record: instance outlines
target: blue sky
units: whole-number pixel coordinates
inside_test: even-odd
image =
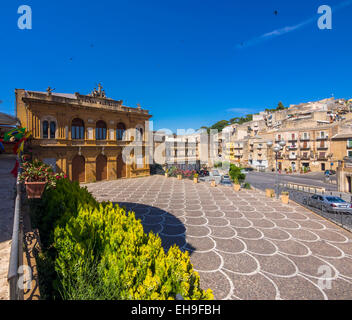
[[[14,113],[14,88],[43,91],[50,85],[58,92],[87,94],[101,81],[108,96],[117,100],[122,99],[125,105],[134,106],[138,103],[152,112],[155,129],[197,128],[210,125],[218,121],[275,106],[280,100],[286,105],[322,99],[327,97],[352,98],[352,43],[351,39],[352,29],[351,20],[352,4],[333,12],[333,30],[320,30],[317,25],[318,15],[317,10],[320,5],[337,6],[345,1],[284,0],[248,1],[200,0],[169,0],[79,1],[4,0],[0,13],[1,36],[0,59],[0,112]],[[17,26],[17,8],[22,4],[30,5],[33,12],[33,30],[19,30]],[[308,20],[313,21],[291,32],[269,38],[265,41],[256,41],[263,35],[288,27],[293,27]]]

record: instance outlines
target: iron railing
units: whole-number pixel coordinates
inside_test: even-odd
[[[16,189],[16,198],[15,203],[14,218],[12,240],[10,256],[9,268],[8,273],[8,280],[10,295],[10,300],[24,300],[23,282],[21,286],[20,280],[24,278],[20,278],[19,267],[23,265],[23,235],[21,207],[21,184],[19,180],[20,171],[17,176]]]
[[[280,185],[283,189],[289,192],[290,199],[314,212],[349,231],[352,232],[352,216],[351,212],[335,211],[337,212],[326,211],[325,207],[319,208],[309,206],[308,202],[308,198],[313,194],[328,195],[337,196],[347,201],[352,201],[352,196],[347,194],[342,193],[333,191],[325,191],[325,188],[314,187],[310,186],[299,186],[295,184],[286,183]],[[293,189],[293,185],[295,186]]]

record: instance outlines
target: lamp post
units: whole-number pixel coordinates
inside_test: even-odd
[[[273,151],[275,152],[275,188],[276,198],[279,199],[279,184],[278,165],[278,152],[279,152],[283,149],[286,144],[287,143],[283,140],[281,141],[273,147]],[[271,148],[273,145],[273,141],[268,141],[267,144],[268,148]]]

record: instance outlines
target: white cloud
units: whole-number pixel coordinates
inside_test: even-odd
[[[278,29],[272,31],[264,34],[260,36],[254,38],[237,45],[235,48],[240,49],[256,45],[273,38],[298,30],[307,25],[313,23],[317,20],[318,16],[316,14],[316,16],[297,24],[292,26],[288,26]],[[337,11],[352,4],[352,0],[347,0],[343,2],[342,2],[334,7],[332,11]]]
[[[248,114],[252,112],[253,112],[253,110],[246,108],[230,108],[225,111],[237,114]]]

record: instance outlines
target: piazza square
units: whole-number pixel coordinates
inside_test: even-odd
[[[221,186],[213,187],[208,183],[195,184],[189,180],[180,180],[158,176],[84,184],[98,201],[110,201],[136,213],[136,218],[140,219],[146,232],[152,231],[160,235],[165,250],[176,243],[183,251],[188,251],[195,270],[199,273],[202,287],[213,289],[214,299],[247,300],[265,299],[301,300],[352,299],[352,237],[350,233],[311,211],[291,201],[287,206],[279,200],[265,197],[265,193],[258,190],[242,190],[236,194],[232,188]],[[323,282],[321,279],[325,272],[330,272]]]

